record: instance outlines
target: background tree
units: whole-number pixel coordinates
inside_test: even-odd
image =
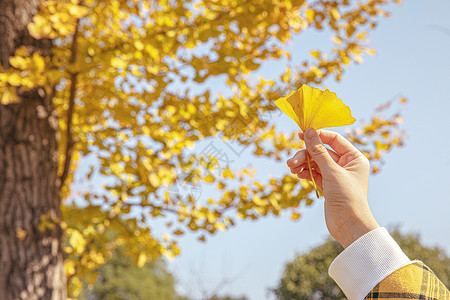
[[[86,278],[80,277],[83,288],[78,298],[80,300],[126,300],[130,299],[137,300],[157,299],[172,300],[193,300],[198,298],[179,295],[175,289],[175,277],[167,269],[167,264],[165,259],[161,258],[156,259],[140,267],[135,264],[131,258],[123,255],[124,250],[121,245],[113,250],[111,258],[97,269],[88,273]],[[206,295],[200,299],[207,300],[248,300],[244,297],[219,296],[215,295],[211,296]],[[92,273],[98,274],[97,278],[94,284],[90,284]]]
[[[329,239],[325,243],[313,249],[307,253],[300,255],[286,265],[281,279],[278,286],[273,291],[277,298],[281,300],[306,299],[346,299],[344,294],[328,274],[328,269],[330,264],[343,249],[341,245],[335,240]],[[419,236],[415,234],[402,234],[397,228],[390,233],[405,253],[411,259],[417,259],[422,261],[429,266],[446,286],[450,286],[450,258],[443,250],[438,247],[428,247],[422,244]]]
[[[155,299],[180,300],[175,290],[175,280],[172,274],[167,270],[165,260],[160,258],[146,264],[142,268],[135,265],[130,257],[123,256],[123,251],[122,247],[117,247],[113,252],[111,259],[97,270],[93,271],[98,273],[97,279],[94,285],[90,289],[85,282],[84,288],[79,297],[80,300],[117,300],[134,299],[138,300]],[[83,278],[80,279],[83,283]],[[88,282],[90,278],[86,280]]]
[[[300,218],[297,209],[302,202],[310,204],[311,185],[288,175],[260,181],[253,179],[251,167],[234,170],[218,167],[218,159],[187,152],[197,141],[217,136],[249,149],[254,155],[279,160],[299,146],[294,134],[280,134],[267,117],[275,108],[272,101],[305,83],[320,84],[327,78],[341,79],[344,67],[352,62],[361,63],[363,54],[375,52],[368,47],[367,33],[375,28],[381,16],[389,16],[384,7],[399,0],[368,0],[355,3],[345,0],[319,1],[226,1],[62,0],[0,0],[0,258],[0,299],[66,299],[64,268],[69,281],[69,295],[78,296],[82,285],[79,277],[96,279],[94,270],[107,261],[116,247],[123,246],[124,253],[140,266],[162,255],[171,257],[179,253],[175,237],[187,230],[197,231],[199,239],[233,225],[235,217],[255,219],[289,209],[294,220]],[[311,46],[310,56],[301,62],[289,60],[284,73],[272,78],[254,78],[254,73],[267,61],[292,57],[287,42],[309,28],[331,34],[333,44],[330,50],[321,51]],[[350,135],[372,161],[380,160],[382,152],[402,143],[402,135],[396,130],[399,117],[377,118]],[[99,167],[85,176],[88,181],[94,172],[109,178],[103,192],[85,191],[74,204],[67,201],[80,158],[91,154]],[[169,186],[182,181],[194,187],[203,184],[217,187],[217,197],[198,202],[193,196],[170,195]],[[148,220],[165,217],[172,236],[153,236]],[[219,93],[207,87],[213,77],[229,87],[228,93]],[[117,232],[113,242],[103,236],[110,228]],[[61,242],[64,233],[70,244],[62,248]]]

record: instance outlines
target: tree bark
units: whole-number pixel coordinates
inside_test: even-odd
[[[52,221],[61,219],[60,200],[59,194],[60,181],[57,175],[58,151],[57,137],[58,125],[51,103],[51,95],[47,95],[42,88],[24,92],[20,88],[16,91],[22,100],[18,103],[4,105],[0,104],[0,300],[25,299],[66,299],[66,286],[62,250],[62,231],[57,221],[52,228],[40,228],[42,218]],[[3,68],[9,68],[9,58],[19,46],[25,45],[30,52],[40,50],[44,55],[49,53],[51,42],[47,40],[35,40],[29,34],[26,26],[38,10],[39,0],[0,0],[0,62]]]

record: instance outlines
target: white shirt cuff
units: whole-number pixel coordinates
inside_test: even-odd
[[[398,245],[385,228],[379,227],[367,233],[359,238],[338,255],[329,267],[329,274],[342,290],[349,300],[359,300],[364,299],[369,292],[380,282],[391,273],[404,266],[413,262],[406,256]]]

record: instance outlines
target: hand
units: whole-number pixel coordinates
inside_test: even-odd
[[[305,133],[301,132],[299,136],[306,144],[306,148],[297,152],[287,163],[292,173],[297,175],[301,179],[311,179],[306,156],[309,152],[312,172],[317,186],[322,190],[325,197],[325,216],[327,228],[332,236],[345,248],[367,232],[379,227],[369,207],[367,197],[369,172],[370,168],[368,159],[348,141],[338,133],[325,130],[316,131],[312,128],[308,128]],[[328,144],[333,150],[327,149],[322,143]]]

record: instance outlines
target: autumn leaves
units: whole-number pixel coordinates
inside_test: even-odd
[[[316,130],[327,127],[334,127],[352,124],[357,120],[351,116],[351,110],[341,100],[337,98],[336,94],[327,90],[323,91],[317,88],[311,87],[303,84],[299,90],[291,92],[290,94],[275,101],[275,105],[278,107],[292,119],[296,122],[299,127],[304,131],[311,126]],[[312,174],[309,155],[307,159],[312,181],[318,198],[319,198],[319,193]]]

